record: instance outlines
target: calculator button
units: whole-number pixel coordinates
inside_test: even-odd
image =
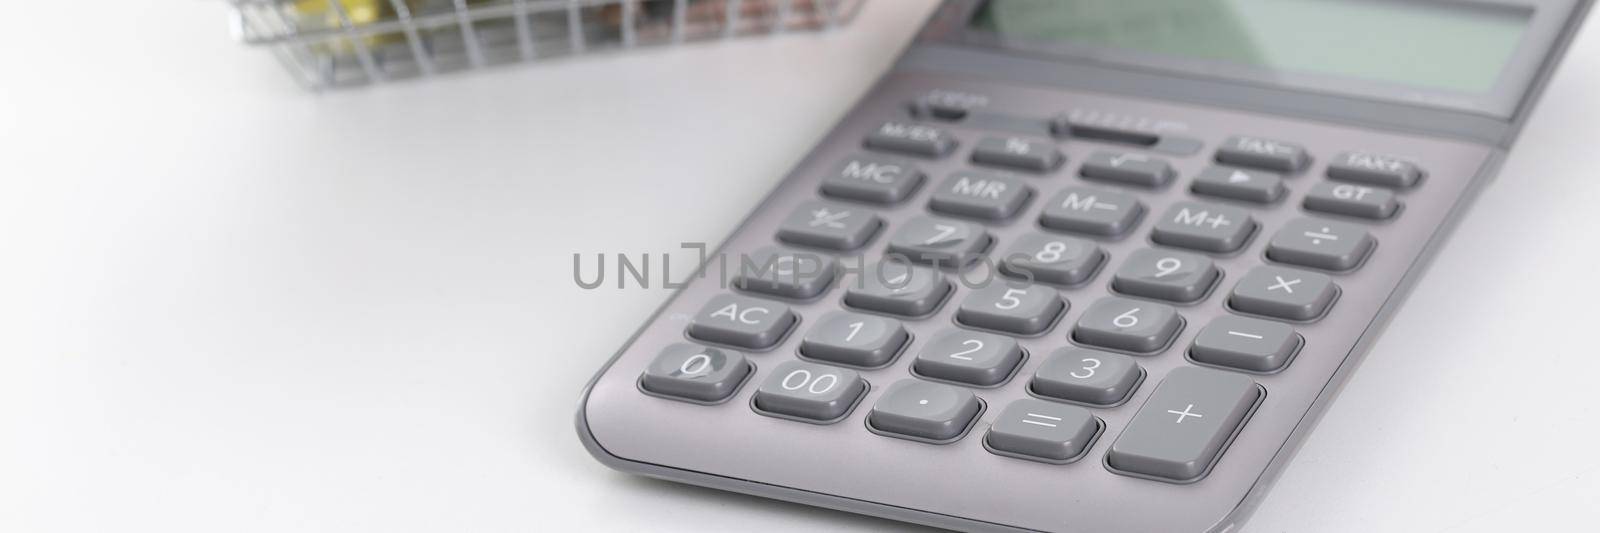
[[[856,371],[797,361],[787,361],[777,366],[756,390],[753,400],[754,406],[764,412],[816,421],[831,421],[845,416],[865,391],[868,386]]]
[[[1009,282],[997,280],[984,287],[971,292],[962,303],[957,312],[957,320],[966,325],[1024,335],[1041,333],[1050,327],[1066,306],[1055,289],[1042,285],[1015,287]]]
[[[1020,179],[999,174],[968,171],[961,171],[953,174],[943,181],[933,193],[929,204],[931,209],[945,213],[992,220],[1006,219],[1016,214],[1032,194],[1031,188],[1022,183]]]
[[[1197,254],[1161,249],[1142,249],[1131,253],[1113,277],[1112,289],[1125,294],[1184,303],[1196,301],[1205,296],[1220,277],[1220,272],[1211,259]]]
[[[909,197],[925,179],[925,174],[910,162],[895,158],[869,155],[855,155],[842,160],[824,179],[821,186],[823,194],[834,197],[853,200],[886,204],[896,203]]]
[[[966,330],[949,330],[936,335],[922,348],[913,364],[913,368],[918,375],[936,379],[982,386],[996,385],[1004,381],[1012,374],[1023,359],[1023,352],[1014,339],[1005,336]]]
[[[1280,176],[1272,173],[1215,166],[1211,166],[1201,171],[1191,185],[1191,190],[1197,194],[1260,203],[1269,203],[1275,201],[1282,196],[1285,190]]]
[[[1054,463],[1070,462],[1084,454],[1100,429],[1099,423],[1089,411],[1081,407],[1057,404],[1031,398],[1015,400],[999,413],[985,436],[984,442],[990,450],[1008,455]]]
[[[1319,273],[1273,266],[1258,266],[1247,273],[1235,286],[1229,300],[1231,307],[1243,312],[1291,320],[1310,320],[1321,316],[1337,297],[1338,289],[1329,276]]]
[[[975,146],[971,158],[973,163],[1039,172],[1052,170],[1060,166],[1064,158],[1054,143],[1018,137],[985,137]]]
[[[1304,200],[1304,207],[1309,210],[1372,219],[1385,219],[1391,217],[1399,209],[1399,203],[1394,193],[1390,190],[1359,185],[1330,182],[1322,182],[1315,185],[1308,193]]]
[[[746,257],[741,258],[735,285],[742,289],[776,296],[800,299],[812,298],[825,291],[837,275],[837,260],[830,255],[786,249],[774,246],[768,246],[757,250]]]
[[[1296,265],[1337,271],[1348,270],[1357,266],[1363,261],[1375,246],[1375,241],[1365,229],[1353,224],[1324,220],[1301,218],[1286,223],[1269,242],[1266,254],[1270,260]]]
[[[1080,169],[1080,174],[1083,178],[1152,188],[1164,185],[1170,181],[1175,173],[1171,165],[1165,160],[1136,153],[1096,151],[1085,161]]]
[[[1190,356],[1196,361],[1216,365],[1261,372],[1269,372],[1282,368],[1298,347],[1299,339],[1291,326],[1281,323],[1250,318],[1227,315],[1216,318],[1198,333],[1190,349]]]
[[[1138,353],[1149,353],[1157,351],[1168,345],[1182,328],[1182,321],[1175,309],[1168,305],[1108,296],[1093,303],[1079,319],[1073,333],[1074,339],[1081,343]]]
[[[982,404],[972,392],[963,388],[911,379],[904,379],[893,384],[877,402],[868,416],[868,424],[877,431],[918,440],[938,442],[952,441],[965,433],[982,409]]]
[[[1057,399],[1099,406],[1114,405],[1126,399],[1138,385],[1143,373],[1138,364],[1129,356],[1074,347],[1063,347],[1055,350],[1040,366],[1030,383],[1030,388],[1035,394]]]
[[[1153,230],[1152,239],[1157,243],[1217,253],[1232,252],[1242,247],[1252,234],[1256,226],[1254,219],[1244,210],[1227,206],[1192,202],[1179,202],[1170,207],[1157,222]]]
[[[911,107],[915,112],[942,120],[955,121],[965,118],[971,110],[985,106],[988,102],[987,97],[964,93],[945,91],[933,91],[913,101]]]
[[[718,402],[730,397],[743,382],[751,371],[751,367],[743,354],[735,351],[701,346],[685,343],[675,343],[662,350],[646,369],[640,378],[640,386],[651,393],[702,402]]]
[[[889,121],[883,123],[865,138],[864,145],[870,149],[897,152],[906,154],[930,157],[939,157],[947,154],[956,148],[957,142],[948,132],[941,129],[919,124],[896,121]]]
[[[1328,178],[1365,183],[1396,188],[1405,188],[1413,186],[1420,179],[1422,172],[1415,164],[1392,157],[1362,152],[1343,152],[1330,162],[1327,171]]]
[[[1106,258],[1106,253],[1095,243],[1079,238],[1032,233],[1024,235],[1012,243],[1001,259],[1000,269],[1006,274],[1025,278],[1029,277],[1037,281],[1062,285],[1073,285],[1085,282],[1097,271]]]
[[[1235,373],[1195,367],[1182,367],[1171,371],[1135,415],[1111,446],[1107,456],[1107,464],[1118,470],[1175,481],[1191,481],[1205,474],[1261,396],[1261,389],[1248,377]]]
[[[1048,228],[1102,236],[1114,236],[1124,234],[1137,223],[1144,210],[1143,205],[1132,195],[1117,192],[1081,187],[1067,187],[1058,193],[1044,208],[1040,218],[1040,224]]]
[[[894,358],[909,339],[909,335],[901,324],[895,320],[876,316],[840,311],[835,311],[825,315],[812,326],[803,338],[799,350],[806,357],[831,362],[867,367],[882,366]]]
[[[932,313],[952,290],[954,286],[937,271],[893,261],[884,261],[866,267],[847,287],[844,302],[848,305],[863,309],[906,316],[922,316]]]
[[[821,202],[812,201],[803,203],[790,214],[781,225],[777,234],[779,239],[790,243],[839,250],[852,250],[865,245],[884,223],[874,214],[862,209],[842,206]]]
[[[1285,142],[1249,136],[1233,136],[1226,139],[1218,149],[1215,155],[1216,162],[1227,165],[1232,165],[1284,172],[1294,172],[1304,168],[1309,161],[1309,157],[1303,147]]]
[[[688,328],[689,335],[702,340],[754,349],[769,348],[778,342],[798,319],[787,306],[773,302],[731,294],[722,294],[713,298],[699,311],[694,315]]]
[[[889,238],[888,253],[910,261],[935,264],[946,267],[956,267],[965,266],[980,258],[991,242],[991,238],[981,226],[967,222],[923,216],[917,216],[908,220]]]

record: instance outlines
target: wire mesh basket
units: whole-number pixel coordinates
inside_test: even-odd
[[[232,0],[233,30],[243,43],[269,47],[297,80],[314,89],[385,82],[495,65],[616,49],[792,31],[825,30],[852,20],[864,0]]]

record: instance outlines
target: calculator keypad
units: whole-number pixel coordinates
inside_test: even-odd
[[[855,153],[825,168],[809,199],[793,204],[768,239],[799,247],[765,246],[748,255],[756,270],[743,274],[688,321],[689,338],[751,352],[679,342],[664,350],[638,380],[648,393],[704,404],[727,400],[749,379],[752,408],[764,415],[823,424],[849,417],[857,401],[869,406],[863,422],[872,433],[938,445],[965,439],[991,400],[1006,402],[981,433],[982,447],[995,455],[1053,464],[1072,463],[1089,454],[1103,431],[1112,440],[1103,450],[1103,468],[1124,475],[1183,483],[1205,476],[1266,392],[1262,385],[1288,373],[1340,296],[1340,284],[1377,252],[1382,225],[1401,215],[1401,201],[1425,173],[1412,162],[1358,151],[1329,158],[1325,176],[1307,176],[1315,162],[1306,147],[1282,139],[1231,135],[1209,152],[1196,143],[1188,160],[1144,137],[1082,135],[1111,149],[1094,148],[1072,169],[1060,139],[1014,131],[960,132],[982,112],[964,108],[931,124],[893,120],[868,131]],[[866,264],[853,270],[840,266],[859,254]],[[776,345],[794,346],[788,358]]]

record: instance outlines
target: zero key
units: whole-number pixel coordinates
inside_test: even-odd
[[[1203,477],[1221,454],[1237,429],[1243,424],[1262,394],[1262,389],[1250,378],[1240,374],[1196,367],[1181,367],[1170,372],[1132,419],[1110,448],[1106,457],[1107,464],[1114,470],[1139,476],[1181,483],[1191,482]]]

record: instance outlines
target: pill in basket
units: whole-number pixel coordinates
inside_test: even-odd
[[[235,35],[245,43],[269,47],[299,81],[313,89],[383,82],[495,65],[614,49],[790,31],[824,30],[851,20],[864,0],[231,0]]]

